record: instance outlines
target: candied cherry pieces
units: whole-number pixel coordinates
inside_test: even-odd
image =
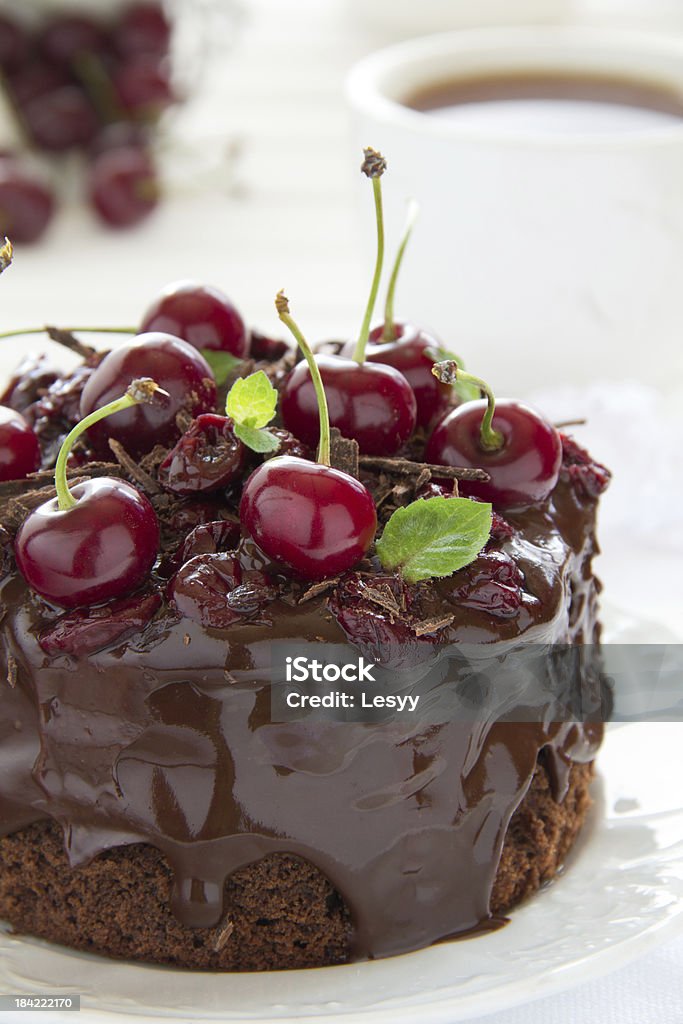
[[[168,490],[181,495],[190,495],[199,492],[210,492],[224,488],[238,478],[244,467],[246,459],[246,448],[233,432],[230,418],[213,414],[202,414],[194,421],[159,467],[159,479]]]
[[[75,427],[67,437],[60,451],[55,472],[56,498],[43,504],[30,513],[18,531],[15,541],[15,555],[18,566],[30,587],[49,601],[66,608],[97,604],[129,594],[144,582],[157,556],[159,541],[159,527],[155,512],[146,497],[124,481],[107,477],[93,478],[69,490],[65,468],[72,445],[93,420],[115,413],[131,405],[154,400],[159,391],[153,381],[134,381],[126,395],[98,410]]]
[[[459,380],[474,384],[487,394],[487,399],[467,402],[453,410],[437,423],[426,445],[425,458],[427,462],[444,465],[481,468],[489,474],[489,481],[461,481],[461,493],[488,501],[500,508],[521,508],[546,501],[557,483],[561,462],[561,443],[558,431],[538,413],[523,403],[508,399],[496,402],[490,388],[481,380],[463,372],[453,361],[447,360],[434,366],[435,375],[447,384]]]

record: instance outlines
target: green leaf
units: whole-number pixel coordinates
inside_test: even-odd
[[[260,370],[244,378],[238,378],[231,388],[227,397],[226,408],[227,415],[237,424],[256,429],[264,427],[274,418],[277,405],[278,394],[265,373]]]
[[[458,381],[454,386],[454,390],[459,399],[460,403],[477,400],[481,398],[482,394],[479,388],[471,383]],[[452,360],[457,363],[458,367],[463,370],[466,369],[464,361],[456,354],[440,346],[426,350],[426,354],[435,362],[439,362],[447,360]]]
[[[280,445],[279,439],[266,430],[243,425],[244,424],[235,424],[233,430],[234,434],[249,448],[258,453],[267,453],[276,451]]]
[[[208,349],[200,349],[201,353],[209,365],[211,369],[218,386],[222,386],[226,381],[234,368],[242,363],[242,360],[227,352]]]
[[[447,576],[473,561],[485,545],[490,535],[493,509],[490,504],[463,498],[434,497],[415,501],[406,507],[397,509],[390,518],[376,547],[377,554],[383,566],[390,570],[399,569],[406,580],[413,583],[430,578]]]

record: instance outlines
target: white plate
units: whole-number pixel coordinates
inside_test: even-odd
[[[293,1022],[354,1024],[454,1022],[505,1009],[567,988],[620,966],[683,928],[683,724],[633,724],[611,729],[600,755],[600,771],[591,818],[563,876],[513,913],[510,923],[500,931],[386,960],[333,968],[252,975],[216,975],[113,962],[0,932],[0,993],[81,993],[89,1024],[112,1024],[111,1011],[135,1020]]]

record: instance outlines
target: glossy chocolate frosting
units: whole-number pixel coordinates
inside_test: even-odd
[[[552,768],[556,800],[563,799],[571,763],[592,761],[602,736],[599,722],[555,722],[549,712],[528,721],[503,721],[502,705],[476,720],[426,724],[403,718],[382,723],[299,721],[280,723],[271,721],[271,654],[274,641],[354,642],[341,582],[304,600],[282,590],[264,609],[220,630],[180,616],[166,599],[144,628],[87,656],[44,652],[38,637],[60,613],[30,593],[11,561],[0,587],[0,835],[48,817],[60,823],[71,864],[78,865],[111,847],[146,841],[163,852],[174,871],[173,911],[185,925],[214,927],[223,915],[223,882],[235,870],[277,850],[297,854],[315,864],[341,893],[352,914],[355,958],[379,957],[406,952],[481,926],[489,917],[489,899],[508,822],[529,788],[541,750]],[[509,555],[522,573],[521,599],[513,614],[495,615],[462,596],[468,570],[420,589],[417,602],[426,627],[411,631],[421,668],[464,643],[477,644],[494,658],[525,644],[594,643],[598,638],[595,579],[592,574],[596,496],[583,492],[565,472],[545,505],[508,516],[511,530],[492,547]],[[378,632],[364,631],[361,650],[380,661],[386,656]],[[254,565],[253,554],[243,543],[240,556],[245,566]],[[365,565],[366,584],[381,569]],[[375,621],[392,618],[378,610]]]

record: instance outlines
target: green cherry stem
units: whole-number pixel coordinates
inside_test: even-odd
[[[394,341],[396,337],[394,311],[394,303],[396,286],[406,248],[419,213],[419,204],[412,198],[409,202],[403,231],[393,266],[386,295],[384,325],[382,336],[382,342],[389,342]]]
[[[432,368],[433,375],[442,383],[454,385],[459,382],[473,385],[483,392],[487,400],[487,408],[482,419],[481,428],[481,444],[484,449],[491,452],[501,449],[504,444],[504,436],[492,427],[492,422],[495,410],[495,397],[491,388],[484,380],[464,371],[453,359],[436,362]]]
[[[288,300],[282,290],[276,295],[275,304],[280,321],[290,330],[305,358],[311,375],[318,405],[320,425],[320,432],[317,456],[317,461],[323,465],[330,466],[330,423],[326,396],[319,368],[309,345],[298,326],[290,314]]]
[[[377,299],[383,264],[384,254],[384,225],[381,178],[386,168],[386,162],[380,153],[371,148],[365,148],[364,153],[364,160],[360,170],[372,181],[375,205],[377,232],[377,253],[372,283],[363,321],[357,343],[353,355],[353,359],[362,365],[365,359],[365,353],[369,337],[371,320]]]
[[[134,335],[138,333],[138,329],[133,327],[70,327],[59,329],[66,333],[72,333],[119,334],[119,335],[126,334]],[[52,328],[49,326],[36,327],[18,329],[2,332],[0,332],[0,340],[14,337],[27,336],[48,333]]]
[[[71,430],[62,443],[55,466],[55,483],[59,511],[66,511],[78,504],[67,483],[67,464],[69,455],[73,446],[80,436],[94,424],[107,417],[135,405],[146,403],[151,404],[158,400],[170,397],[167,392],[158,386],[155,381],[148,378],[142,378],[132,381],[124,395],[96,410],[82,420]]]

